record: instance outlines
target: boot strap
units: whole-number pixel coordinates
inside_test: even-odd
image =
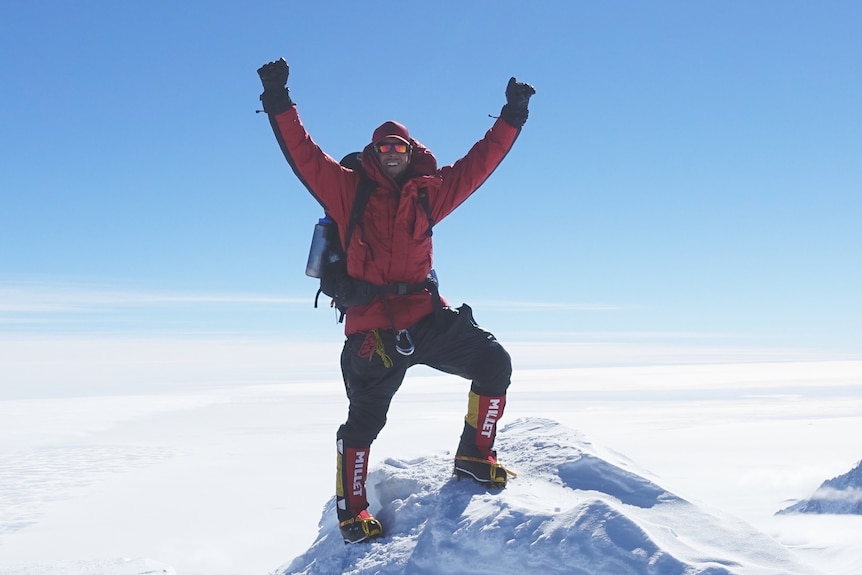
[[[346,527],[355,523],[359,523],[367,534],[369,529],[369,524],[379,524],[379,520],[370,515],[366,517],[362,517],[358,516],[339,522],[339,527]]]
[[[498,463],[494,462],[493,463],[487,459],[476,457],[455,455],[455,459],[457,460],[477,462],[481,463],[485,463],[489,465],[494,469],[498,468],[503,470],[509,477],[516,478],[517,474],[502,465]]]

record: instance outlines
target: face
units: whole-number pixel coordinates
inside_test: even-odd
[[[375,150],[382,166],[385,172],[391,177],[395,179],[404,174],[408,167],[409,163],[409,146],[402,141],[396,138],[386,138],[375,145]]]

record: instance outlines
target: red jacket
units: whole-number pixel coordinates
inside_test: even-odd
[[[357,226],[346,249],[348,275],[377,285],[423,282],[432,267],[432,244],[427,213],[418,202],[418,190],[426,188],[432,220],[438,223],[472,194],[493,172],[511,148],[520,130],[499,118],[482,139],[462,158],[453,164],[439,169],[432,153],[413,138],[409,178],[400,186],[383,171],[371,143],[362,152],[363,170],[377,184],[363,213],[362,232]],[[345,238],[360,174],[343,167],[314,143],[301,123],[295,105],[286,111],[270,118],[277,139],[289,163],[298,177],[338,226],[341,238]],[[350,334],[375,328],[405,330],[433,311],[432,296],[427,290],[405,295],[387,295],[385,304],[379,296],[370,305],[349,307],[346,315],[345,334]]]

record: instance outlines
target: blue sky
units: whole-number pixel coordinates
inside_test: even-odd
[[[435,230],[435,260],[444,293],[453,303],[470,302],[481,324],[507,337],[666,339],[858,353],[862,339],[862,225],[862,41],[858,32],[862,6],[857,2],[748,1],[714,2],[437,2],[432,4],[375,2],[35,2],[5,2],[0,9],[0,159],[0,333],[262,333],[340,338],[330,312],[310,308],[317,285],[303,274],[312,227],[321,211],[285,164],[259,106],[257,66],[284,55],[292,67],[289,85],[304,122],[316,141],[335,158],[365,146],[374,127],[389,118],[403,122],[445,165],[458,159],[491,126],[510,75],[536,85],[530,119],[511,153],[483,188]]]

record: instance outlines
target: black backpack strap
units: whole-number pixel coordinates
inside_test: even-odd
[[[375,187],[375,183],[362,172],[360,181],[357,187],[344,240],[344,250],[347,251],[351,239],[356,227],[360,227],[360,233],[363,233],[362,219],[365,208]]]
[[[427,188],[423,187],[418,190],[418,202],[426,213],[429,223],[429,227],[427,233],[429,237],[433,235],[433,227],[436,223],[432,217]]]

